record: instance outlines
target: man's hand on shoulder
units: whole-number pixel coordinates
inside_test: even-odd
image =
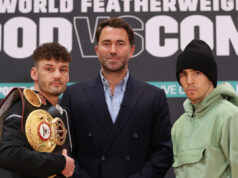
[[[74,170],[75,166],[75,162],[72,158],[67,155],[67,150],[65,149],[63,149],[62,154],[63,155],[65,156],[66,162],[64,170],[63,169],[61,173],[66,177],[69,177],[73,175]]]

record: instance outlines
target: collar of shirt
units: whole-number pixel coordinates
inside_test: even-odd
[[[127,83],[129,76],[129,72],[127,72],[126,76],[115,86],[114,90],[114,94],[112,95],[109,84],[108,80],[103,76],[102,71],[100,71],[100,74],[104,89],[105,99],[107,104],[108,110],[109,112],[113,123],[115,123],[116,120],[120,109],[121,107],[121,103],[123,99]]]
[[[127,71],[127,73],[125,77],[119,82],[117,86],[119,86],[117,87],[121,86],[121,89],[124,93],[126,88],[126,87],[128,79],[129,79],[129,71]],[[103,84],[104,90],[104,92],[108,89],[110,88],[108,80],[103,76],[102,71],[101,69],[100,74],[101,80]]]

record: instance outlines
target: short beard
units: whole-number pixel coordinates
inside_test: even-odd
[[[55,91],[53,90],[52,94],[51,92],[50,94],[54,96],[59,96],[64,92],[65,88],[63,88],[63,89]]]
[[[126,65],[123,64],[123,65],[116,69],[111,69],[106,66],[106,65],[103,64],[101,65],[104,70],[105,71],[111,73],[118,73],[122,71],[126,68]]]

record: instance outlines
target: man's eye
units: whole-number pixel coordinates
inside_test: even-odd
[[[184,72],[182,72],[178,75],[181,76],[186,76],[186,73]]]
[[[109,43],[103,43],[104,46],[109,46],[111,44]]]
[[[202,73],[200,71],[196,71],[196,75],[200,75]]]
[[[63,72],[67,72],[69,70],[65,69],[62,69],[59,71]]]

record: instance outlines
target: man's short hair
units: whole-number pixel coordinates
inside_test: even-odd
[[[111,26],[109,27],[118,28],[123,28],[127,32],[129,40],[130,45],[133,46],[134,44],[134,32],[128,23],[124,20],[120,18],[115,17],[111,17],[113,18],[110,18],[106,20],[105,20],[98,25],[96,32],[96,43],[98,44],[101,33],[104,27]]]
[[[49,59],[53,58],[58,61],[69,62],[71,61],[71,56],[66,48],[58,43],[54,42],[49,42],[51,43],[45,43],[41,45],[37,48],[34,50],[33,55],[34,62],[35,66],[37,65],[40,60],[44,59],[51,60]]]

